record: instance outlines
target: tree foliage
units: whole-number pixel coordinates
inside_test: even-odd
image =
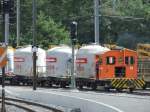
[[[37,41],[39,45],[44,45],[42,46],[49,45],[49,43],[57,44],[64,43],[65,43],[65,44],[69,42],[69,31],[68,33],[65,29],[65,27],[63,27],[61,23],[57,23],[57,25],[52,18],[48,17],[46,17],[41,11],[39,15],[38,14],[37,29]],[[42,39],[43,41],[40,40]]]
[[[37,0],[37,42],[40,46],[44,47],[48,47],[48,45],[52,44],[69,43],[69,23],[74,20],[78,22],[78,43],[82,44],[94,42],[94,17],[93,0]],[[135,42],[146,42],[150,42],[150,36],[149,38],[150,33],[149,28],[150,30],[150,5],[149,0],[116,0],[115,5],[113,0],[100,0],[100,9],[99,7],[100,15],[100,44],[107,43],[114,43],[120,45],[122,45],[126,47],[135,48],[136,44],[133,46],[129,46],[131,39],[135,40]],[[32,43],[32,0],[21,0],[21,44],[28,44]],[[9,40],[14,40],[16,36],[15,32],[16,28],[15,23],[11,27],[11,39]],[[124,44],[123,42],[125,38],[126,42]]]

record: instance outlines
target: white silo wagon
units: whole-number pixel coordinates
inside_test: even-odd
[[[27,46],[22,48],[17,49],[14,54],[14,74],[15,74],[17,79],[14,80],[17,80],[19,82],[27,83],[31,83],[32,82],[33,72],[33,57],[32,46],[30,45]],[[44,50],[40,48],[38,48],[37,51],[37,71],[36,69],[38,77],[43,77],[46,71],[46,61],[45,63],[46,54],[45,50]]]
[[[10,76],[13,74],[14,70],[14,48],[13,48],[9,46],[8,45],[7,52],[7,58],[8,62],[7,60],[6,70],[5,70],[7,75]]]
[[[62,45],[62,46],[55,47],[51,49],[50,48],[47,52],[46,59],[46,64],[47,68],[46,71],[47,75],[49,78],[52,84],[54,84],[59,85],[63,87],[67,85],[69,85],[70,74],[71,66],[71,61],[72,51],[70,47]]]
[[[96,74],[96,67],[95,56],[99,54],[103,54],[104,52],[109,51],[109,49],[105,47],[103,47],[99,45],[93,44],[94,45],[89,45],[81,47],[78,51],[76,55],[76,73],[77,85],[80,87],[84,86],[82,85],[90,86],[91,81],[93,81],[93,78],[95,82]]]

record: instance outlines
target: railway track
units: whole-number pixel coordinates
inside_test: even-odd
[[[6,105],[13,106],[17,108],[25,111],[26,112],[63,112],[63,111],[52,107],[37,103],[33,102],[26,101],[22,99],[12,98],[6,98],[5,103]],[[0,104],[1,102],[1,96],[0,98]]]
[[[117,91],[114,89],[109,90],[111,91],[107,91],[103,89],[101,89],[93,90],[88,88],[84,88],[82,89],[78,89],[79,91],[84,92],[88,94],[97,94],[101,93],[106,94],[112,94],[117,95],[115,94],[120,94],[120,95],[125,93],[126,94],[132,95],[143,96],[150,96],[150,89],[144,90],[143,89],[135,90],[132,92],[131,92],[127,89],[125,89],[121,91]],[[70,90],[70,88],[69,88],[63,88],[62,91],[65,90],[63,91]],[[54,87],[52,88],[51,86],[51,89],[54,89],[54,91],[57,91],[58,88]],[[91,92],[93,93],[90,93]]]
[[[137,90],[132,93],[136,95],[146,96],[150,96],[150,90]]]
[[[91,88],[81,88],[83,89],[76,88],[80,91],[86,91],[84,92],[88,91],[92,91],[98,93],[107,93],[105,94],[110,93],[115,93],[113,94],[118,93],[125,93],[135,95],[146,96],[150,96],[150,89],[142,90],[144,89],[139,89],[135,90],[132,92],[131,92],[127,89],[122,90],[124,91],[119,91],[112,89],[109,91],[107,91],[103,89],[92,90]],[[58,89],[61,87],[43,87],[45,86],[41,87],[37,86],[40,88],[44,88],[48,89],[49,88],[54,89]],[[70,88],[68,87],[64,88],[62,88],[60,89],[66,90],[70,90]],[[19,85],[21,88],[21,86],[24,87],[29,87],[31,86]],[[13,85],[8,85],[11,86]]]

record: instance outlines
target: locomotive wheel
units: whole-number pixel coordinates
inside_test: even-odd
[[[62,83],[60,85],[61,88],[66,88],[66,84]]]
[[[83,89],[83,85],[79,85],[79,89]]]
[[[141,88],[144,90],[146,90],[147,86],[146,84]]]
[[[133,92],[135,88],[129,88],[129,92],[132,93],[133,93]]]
[[[44,87],[49,87],[50,84],[49,81],[44,81],[43,84],[44,82]]]
[[[105,83],[104,88],[105,91],[109,92],[111,87],[110,86],[109,84]]]
[[[130,94],[131,92],[132,94],[135,89],[135,87],[130,87],[129,90]]]
[[[104,90],[108,92],[110,91],[110,87],[104,87]]]
[[[40,87],[44,87],[44,83],[42,82],[41,81]]]
[[[49,82],[49,87],[52,87],[52,83]]]
[[[123,89],[121,88],[116,88],[117,92],[122,92]]]

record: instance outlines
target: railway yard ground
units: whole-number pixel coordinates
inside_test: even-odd
[[[150,108],[149,106],[150,104],[150,89],[144,90],[137,90],[132,93],[127,92],[129,91],[118,92],[111,90],[110,92],[106,92],[101,90],[93,91],[85,88],[82,90],[73,89],[65,88],[66,89],[59,88],[53,87],[55,88],[39,88],[35,91],[32,90],[32,87],[18,86],[6,86],[5,90],[6,92],[6,97],[8,97],[22,100],[36,103],[45,105],[55,109],[60,110],[63,112],[136,112],[149,112]],[[9,112],[27,112],[25,111],[20,111],[22,110],[15,111],[15,107],[17,107],[13,105],[5,106],[9,108],[6,108],[12,111]],[[45,110],[40,110],[41,107],[34,107],[30,106],[31,108],[29,109],[35,109],[34,112],[48,112]],[[12,102],[7,100],[6,100],[6,102]],[[52,110],[52,112],[56,112],[54,111]],[[11,110],[12,108],[14,111]],[[27,104],[23,105],[26,106],[26,105]]]

